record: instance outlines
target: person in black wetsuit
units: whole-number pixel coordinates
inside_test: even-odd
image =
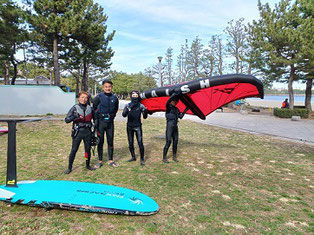
[[[142,166],[145,165],[144,154],[144,148],[142,136],[143,136],[142,131],[141,114],[143,114],[143,118],[146,119],[147,117],[147,111],[146,107],[139,102],[139,92],[137,91],[132,91],[131,94],[131,102],[126,105],[125,106],[122,115],[124,117],[128,117],[127,124],[127,132],[130,154],[131,152],[131,159],[127,160],[129,161],[127,162],[136,161],[136,158],[134,150],[134,134],[135,132],[140,151],[140,157],[141,161],[140,163]]]
[[[76,153],[82,140],[84,141],[85,154],[86,162],[86,168],[89,170],[94,170],[96,169],[90,166],[91,150],[91,142],[92,134],[91,130],[92,124],[92,120],[95,120],[95,114],[92,108],[87,104],[88,98],[88,93],[83,91],[79,93],[78,99],[79,103],[73,106],[69,111],[64,121],[67,123],[73,122],[72,131],[72,146],[69,158],[68,168],[65,172],[67,175],[71,172]]]
[[[94,98],[93,103],[93,107],[96,112],[96,124],[97,134],[100,140],[97,147],[99,162],[95,167],[100,168],[103,164],[103,154],[104,136],[105,131],[106,133],[107,142],[108,148],[108,157],[109,159],[108,164],[115,167],[118,165],[113,161],[113,150],[114,128],[114,119],[118,110],[119,106],[119,102],[117,97],[112,93],[113,83],[109,80],[104,80],[102,84],[103,86],[103,91]]]
[[[177,156],[177,147],[179,135],[178,130],[178,118],[182,119],[185,114],[188,110],[188,108],[186,108],[181,114],[178,108],[176,106],[179,100],[179,97],[180,93],[176,92],[171,95],[166,104],[166,117],[167,121],[166,132],[166,143],[163,150],[163,162],[166,163],[170,163],[167,159],[167,153],[172,141],[173,141],[173,160],[177,162],[178,162]]]

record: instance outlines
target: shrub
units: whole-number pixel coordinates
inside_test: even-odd
[[[309,116],[309,110],[307,109],[297,108],[293,110],[282,108],[275,108],[273,114],[281,118],[291,118],[293,116],[300,116],[302,118],[308,118]]]

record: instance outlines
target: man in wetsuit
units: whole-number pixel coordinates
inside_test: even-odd
[[[79,103],[73,106],[69,111],[65,119],[65,123],[69,123],[73,121],[72,132],[72,146],[69,158],[68,168],[65,172],[67,175],[71,172],[76,153],[82,140],[84,141],[85,154],[86,162],[86,168],[89,170],[96,170],[90,166],[91,150],[91,142],[92,134],[91,130],[92,124],[92,119],[95,120],[95,114],[92,108],[87,104],[88,98],[88,93],[83,91],[78,94],[79,95],[78,99]]]
[[[173,141],[173,160],[177,162],[178,162],[177,156],[177,147],[179,135],[178,130],[178,118],[182,119],[185,114],[188,110],[188,108],[186,108],[181,114],[178,108],[176,106],[179,100],[180,91],[177,91],[171,95],[166,104],[166,117],[167,121],[166,132],[166,145],[164,146],[163,153],[163,162],[166,163],[170,163],[167,159],[167,153],[172,141]]]
[[[131,94],[131,102],[127,104],[124,108],[122,115],[124,117],[128,117],[127,124],[127,132],[130,154],[131,152],[131,159],[127,160],[129,161],[127,162],[136,161],[136,158],[134,150],[134,134],[135,132],[140,151],[140,157],[141,161],[140,163],[142,166],[145,165],[144,156],[144,147],[142,138],[143,134],[142,133],[141,114],[143,114],[143,118],[146,119],[147,117],[147,110],[144,105],[142,105],[139,101],[139,92],[137,91],[132,91]]]
[[[103,91],[94,98],[93,103],[93,107],[96,112],[97,124],[96,126],[97,130],[97,134],[100,139],[97,148],[99,161],[95,168],[100,168],[103,164],[103,152],[104,138],[104,134],[106,131],[106,136],[108,148],[108,157],[109,159],[108,164],[115,167],[118,165],[113,161],[113,150],[114,128],[114,119],[118,110],[119,106],[119,102],[117,97],[112,93],[113,83],[109,80],[104,80],[102,84],[103,86]]]

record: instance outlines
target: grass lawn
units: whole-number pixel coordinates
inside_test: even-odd
[[[72,173],[67,176],[63,173],[67,166],[69,152],[71,147],[70,126],[62,121],[45,121],[33,123],[18,124],[17,138],[18,180],[33,180],[37,179],[56,180],[70,180],[101,183],[130,188],[144,193],[153,198],[160,206],[160,212],[151,216],[121,216],[60,210],[49,210],[0,202],[0,234],[118,234],[245,234],[309,234],[314,232],[314,208],[313,201],[314,195],[313,172],[314,146],[306,145],[213,127],[188,121],[181,121],[179,125],[180,139],[178,149],[179,163],[162,164],[161,158],[165,139],[159,137],[165,133],[165,119],[148,118],[143,124],[145,150],[147,159],[146,166],[140,167],[139,161],[129,163],[125,161],[130,158],[127,142],[125,122],[115,122],[114,158],[120,167],[112,168],[107,165],[95,171],[86,171],[82,144],[76,157]],[[5,184],[6,168],[6,156],[7,136],[3,134],[0,138],[0,184]],[[92,163],[96,165],[96,157],[92,157]],[[172,155],[170,147],[168,155]]]

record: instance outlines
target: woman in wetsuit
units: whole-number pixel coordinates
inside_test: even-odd
[[[178,108],[176,106],[179,100],[179,94],[175,93],[173,93],[166,103],[166,117],[167,121],[166,132],[166,144],[163,150],[163,162],[166,163],[170,163],[167,159],[167,153],[172,141],[173,141],[173,160],[177,162],[178,162],[177,156],[177,147],[179,135],[178,130],[178,118],[182,119],[185,114],[188,110],[188,108],[186,108],[181,114]]]
[[[127,124],[127,132],[130,154],[131,152],[131,159],[127,160],[129,161],[127,162],[136,161],[136,158],[134,150],[134,134],[135,132],[140,151],[140,157],[141,161],[140,163],[142,166],[145,165],[144,154],[144,148],[142,136],[142,130],[141,117],[142,113],[145,120],[147,117],[147,110],[144,105],[142,105],[139,101],[139,92],[137,91],[132,91],[131,94],[131,102],[126,105],[123,111],[122,116],[124,117],[128,117]]]
[[[86,168],[89,170],[94,170],[96,169],[90,166],[91,150],[91,142],[92,134],[91,130],[92,124],[92,120],[95,120],[95,115],[93,110],[90,105],[87,104],[88,98],[88,93],[83,91],[79,93],[78,99],[79,103],[73,106],[69,111],[64,121],[67,123],[73,122],[72,131],[72,146],[69,158],[68,168],[65,172],[67,175],[71,172],[76,153],[82,140],[84,141],[85,154],[86,162]]]

